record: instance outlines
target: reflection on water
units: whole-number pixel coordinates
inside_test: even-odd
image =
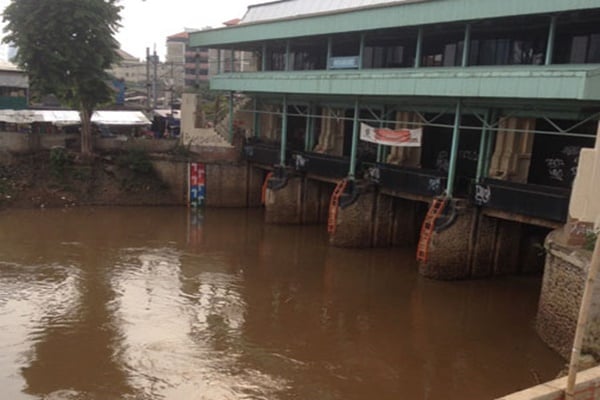
[[[217,399],[489,399],[535,384],[537,377],[550,380],[563,365],[560,359],[541,344],[533,329],[540,279],[536,277],[466,282],[437,282],[418,277],[412,251],[399,249],[351,250],[329,248],[324,227],[265,226],[259,210],[208,210],[204,216],[189,216],[186,210],[174,208],[92,208],[69,210],[19,210],[0,213],[0,384],[4,399]]]

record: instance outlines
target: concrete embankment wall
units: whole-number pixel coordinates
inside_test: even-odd
[[[0,149],[14,154],[22,154],[42,150],[48,150],[54,147],[73,147],[77,149],[80,138],[78,134],[46,134],[30,133],[8,132],[0,132]],[[95,149],[108,151],[119,150],[137,150],[155,153],[167,152],[171,151],[178,146],[179,141],[174,139],[164,139],[156,140],[144,138],[129,138],[125,140],[113,138],[94,138],[93,145]]]
[[[566,245],[562,239],[563,233],[560,229],[551,233],[546,240],[546,263],[536,322],[536,329],[544,342],[566,359],[570,358],[572,345],[576,328],[580,304],[591,259],[591,252],[580,248]],[[582,348],[582,352],[600,359],[600,282],[596,281],[594,288],[588,323]]]
[[[565,399],[564,391],[567,383],[567,378],[563,377],[519,392],[502,397],[496,400],[561,400]],[[600,398],[600,367],[595,367],[578,373],[574,399],[577,400],[590,400]]]

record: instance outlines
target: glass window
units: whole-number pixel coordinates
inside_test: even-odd
[[[421,65],[425,67],[431,67],[444,66],[448,67],[461,65],[462,59],[464,32],[465,26],[448,25],[444,26],[437,26],[433,28],[426,29],[424,35],[422,53],[423,56]]]
[[[470,49],[469,65],[537,65],[544,64],[547,39],[550,21],[549,17],[529,17],[525,18],[495,19],[472,25],[472,31]]]
[[[554,50],[553,63],[560,64],[571,64],[600,63],[600,11],[592,11],[588,10],[585,12],[579,12],[569,13],[559,16],[557,24],[557,29]]]
[[[378,31],[367,34],[365,41],[365,47],[363,53],[363,68],[400,68],[413,67],[416,44],[416,31],[406,29],[400,30],[386,30]]]

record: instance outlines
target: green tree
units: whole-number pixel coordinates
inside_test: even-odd
[[[3,20],[6,24],[4,42],[14,44],[18,49],[16,61],[29,75],[31,89],[43,93],[56,95],[60,100],[71,107],[79,110],[82,122],[81,151],[84,156],[92,153],[91,130],[91,117],[94,110],[98,105],[110,100],[113,93],[107,82],[108,75],[105,71],[119,58],[117,51],[119,44],[113,36],[119,27],[121,6],[117,4],[118,0],[12,0],[3,13]]]

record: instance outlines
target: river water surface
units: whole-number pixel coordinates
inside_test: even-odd
[[[418,276],[412,249],[347,250],[328,247],[325,226],[267,226],[260,210],[206,210],[203,215],[192,215],[180,208],[83,208],[65,210],[17,210],[0,212],[0,399],[104,400],[108,399],[206,399],[210,400],[253,399],[345,400],[360,399],[492,399],[555,377],[563,361],[540,342],[533,329],[540,284],[540,276],[457,282],[436,282]]]

